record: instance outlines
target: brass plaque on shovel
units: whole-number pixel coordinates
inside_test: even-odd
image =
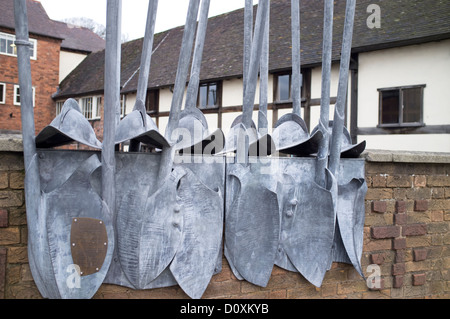
[[[80,276],[86,276],[98,272],[101,268],[105,259],[107,251],[108,241],[106,228],[102,220],[90,218],[72,218],[71,235],[70,240],[73,262],[80,267]]]

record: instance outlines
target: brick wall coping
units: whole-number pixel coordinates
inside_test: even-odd
[[[361,158],[363,158],[368,162],[385,162],[406,163],[432,163],[441,164],[450,163],[450,153],[430,152],[399,151],[382,150],[367,150],[361,154]],[[7,152],[23,152],[22,135],[15,133],[4,133],[0,135],[0,151]]]
[[[0,135],[0,151],[7,152],[23,152],[22,134],[12,133],[3,133],[1,134]]]
[[[378,162],[411,163],[419,163],[442,164],[450,164],[450,153],[438,152],[428,152],[406,151],[375,150],[367,150],[360,155],[368,162]]]

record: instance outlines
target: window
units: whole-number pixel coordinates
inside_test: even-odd
[[[2,83],[0,83],[0,104],[5,104],[5,100],[6,88],[6,84]]]
[[[126,112],[126,95],[121,95],[120,98],[120,117],[124,117]]]
[[[0,32],[0,54],[8,55],[13,56],[17,56],[17,49],[15,43],[14,45],[15,37],[15,36],[11,34],[3,33]],[[37,56],[37,40],[33,39],[29,39],[30,43],[31,43],[30,50],[30,58],[34,60],[36,60]]]
[[[383,89],[379,89],[379,127],[385,127],[412,126],[423,126],[423,91],[426,85],[421,85],[419,86],[413,86]]]
[[[64,101],[57,101],[56,104],[56,116],[60,114],[63,106],[64,105]]]
[[[103,97],[100,96],[96,97],[95,110],[95,116],[96,118],[100,118],[101,116],[101,112],[102,98]]]
[[[218,103],[219,99],[218,98],[219,89],[218,91],[219,86],[217,82],[209,82],[211,83],[206,83],[200,84],[197,104],[199,108],[216,108],[219,106]]]
[[[13,104],[19,106],[21,105],[20,98],[20,89],[19,85],[14,85],[14,97]],[[32,99],[33,107],[35,107],[35,89],[36,88],[32,87]]]
[[[284,102],[291,101],[291,74],[282,74],[277,76],[277,83],[276,96],[275,100],[278,102]]]
[[[158,113],[159,95],[159,90],[148,90],[147,93],[145,107],[146,105],[146,111],[149,115]]]
[[[79,104],[81,109],[82,114],[88,119],[90,120],[95,119],[99,119],[101,115],[100,113],[101,97],[84,97],[79,100]]]
[[[93,113],[93,98],[91,97],[85,97],[87,98],[82,98],[80,101],[81,106],[80,104],[82,114],[88,119],[92,119],[94,118]]]

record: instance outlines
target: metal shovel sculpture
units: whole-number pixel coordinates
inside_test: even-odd
[[[105,113],[103,144],[98,143],[83,119],[78,105],[72,99],[66,102],[60,115],[35,140],[25,0],[15,1],[15,12],[20,84],[22,96],[22,120],[24,151],[29,261],[33,277],[42,295],[47,298],[91,298],[103,282],[141,289],[178,285],[192,298],[200,298],[221,262],[222,233],[225,213],[225,255],[235,276],[260,286],[267,286],[274,264],[299,273],[318,287],[332,261],[351,262],[361,275],[362,233],[364,222],[364,197],[367,187],[363,178],[363,164],[352,159],[339,162],[343,152],[358,153],[361,147],[345,146],[344,110],[355,6],[355,0],[347,0],[338,95],[330,143],[329,102],[333,0],[326,0],[325,7],[321,119],[315,136],[321,136],[316,158],[278,158],[252,157],[251,147],[258,138],[252,117],[259,68],[265,73],[265,58],[261,57],[269,20],[269,0],[259,0],[253,40],[244,71],[243,113],[236,122],[235,162],[214,165],[196,164],[196,148],[204,150],[207,134],[186,144],[180,143],[180,127],[189,129],[195,122],[205,123],[204,117],[193,109],[199,79],[201,55],[210,0],[203,0],[185,113],[180,113],[192,50],[200,0],[190,0],[180,53],[168,126],[164,138],[158,131],[151,118],[146,115],[144,105],[151,55],[150,51],[157,5],[157,0],[150,0],[142,57],[137,101],[132,113],[120,122],[120,44],[121,0],[107,0],[107,42],[105,56]],[[35,150],[37,139],[42,147],[51,147],[74,141],[101,149],[101,153]],[[292,0],[293,38],[297,37],[299,0]],[[163,150],[153,154],[137,153],[140,142]],[[131,153],[115,153],[115,144],[129,140]],[[300,88],[299,55],[293,64],[295,82]],[[181,151],[189,163],[175,162]],[[266,126],[264,104],[259,128]],[[292,154],[305,154],[305,143],[300,143],[302,150]],[[290,117],[296,125],[302,123]],[[227,192],[225,206],[223,190]]]
[[[340,169],[341,146],[343,135],[344,107],[347,83],[355,5],[355,1],[349,0],[347,4],[342,48],[340,76],[338,94],[331,145],[330,161],[328,166],[328,152],[329,74],[331,47],[332,14],[333,2],[327,0],[325,4],[324,33],[324,51],[321,117],[319,128],[323,133],[324,137],[321,141],[317,157],[315,181],[307,187],[303,183],[299,192],[302,198],[290,222],[283,223],[284,239],[282,235],[283,246],[292,265],[309,281],[320,288],[326,272],[333,261],[349,261],[354,265],[358,272],[362,274],[359,260],[362,252],[362,229],[364,222],[364,203],[365,188],[363,179],[354,179],[349,183],[338,187],[338,174],[342,176],[351,174],[351,170],[343,173]],[[311,202],[312,198],[316,198],[316,202]]]
[[[201,297],[216,269],[216,262],[220,251],[223,215],[223,198],[220,191],[207,186],[199,176],[186,166],[174,164],[174,160],[178,138],[177,130],[181,106],[194,39],[196,21],[200,0],[190,0],[180,54],[169,122],[165,135],[169,145],[163,146],[162,152],[149,159],[155,162],[151,169],[144,172],[148,183],[140,183],[140,189],[130,187],[120,199],[116,220],[118,255],[121,268],[129,285],[136,289],[144,289],[178,284],[192,299]],[[125,171],[123,167],[118,174],[121,181]],[[139,163],[139,157],[133,157],[134,163]],[[207,10],[203,10],[203,19],[206,19]],[[208,2],[202,7],[207,9]],[[133,167],[125,163],[129,169]]]
[[[15,14],[18,51],[19,77],[22,95],[22,117],[26,174],[25,181],[29,243],[28,248],[30,267],[37,286],[42,295],[47,298],[89,298],[93,296],[105,277],[109,267],[114,246],[114,234],[109,206],[92,186],[90,179],[92,173],[101,165],[96,155],[94,155],[81,164],[67,179],[52,191],[44,192],[41,187],[40,176],[40,165],[35,143],[33,110],[31,100],[31,70],[29,61],[27,11],[25,1],[15,1]],[[79,142],[90,142],[89,129],[78,135],[71,135],[74,131],[72,125],[80,124],[85,127],[83,121],[79,121],[81,113],[76,102],[70,100],[66,103],[61,115],[40,135],[43,143],[47,147],[79,139]],[[99,146],[94,139],[94,143],[87,143],[88,146]],[[83,204],[78,201],[80,197],[84,198]],[[60,175],[67,176],[66,171]]]
[[[242,121],[239,125],[240,129],[238,137],[237,150],[235,162],[227,166],[227,192],[233,198],[227,199],[225,223],[225,255],[235,276],[260,286],[266,286],[272,272],[278,243],[279,231],[279,225],[278,202],[276,192],[276,182],[271,175],[263,175],[256,169],[259,165],[252,166],[249,162],[249,140],[246,128],[250,127],[255,95],[257,75],[258,71],[264,32],[264,26],[267,21],[267,12],[269,5],[269,0],[259,1],[255,29],[255,35],[253,40],[245,92]]]

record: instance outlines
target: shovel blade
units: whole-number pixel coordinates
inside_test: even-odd
[[[112,257],[114,246],[114,234],[111,216],[108,207],[91,185],[90,180],[93,171],[100,166],[97,156],[93,155],[81,165],[63,185],[48,194],[44,194],[47,212],[47,227],[50,252],[54,274],[62,299],[89,299],[94,295],[102,283],[107,273]],[[83,243],[83,247],[77,247]]]
[[[361,266],[361,260],[363,244],[363,233],[365,217],[365,212],[364,201],[367,190],[367,185],[364,179],[355,179],[344,185],[340,185],[338,190],[337,217],[337,226],[336,230],[339,234],[341,244],[335,243],[335,260],[345,262],[341,256],[346,256],[360,275],[365,278]]]
[[[277,194],[267,187],[259,174],[252,174],[249,170],[242,168],[240,164],[236,164],[233,171],[229,173],[229,179],[237,179],[238,185],[233,191],[233,200],[226,212],[225,237],[225,255],[236,276],[256,285],[265,287],[270,279],[274,263],[278,241],[280,223],[278,209]]]
[[[175,169],[164,182],[163,186],[147,198],[145,192],[134,193],[130,192],[124,197],[117,213],[117,219],[116,223],[118,252],[121,266],[128,279],[135,288],[143,289],[160,275],[173,259],[181,242],[183,225],[183,216],[177,210],[180,204],[177,187],[180,180],[186,173],[181,169]]]
[[[291,221],[284,231],[286,232],[286,240],[284,244],[284,248],[290,260],[299,272],[310,282],[316,286],[320,287],[331,260],[331,255],[334,236],[336,209],[336,203],[337,187],[336,180],[331,173],[327,171],[328,178],[331,184],[330,190],[322,188],[314,182],[310,185],[301,184],[299,204],[292,216],[285,218],[291,218]]]
[[[184,218],[183,233],[180,247],[170,265],[170,269],[180,287],[192,298],[197,299],[201,297],[208,285],[216,267],[216,260],[221,248],[223,223],[223,201],[219,188],[217,191],[209,188],[196,177],[193,172],[186,168],[184,169],[189,172],[181,181],[178,194],[182,204],[181,208]]]

